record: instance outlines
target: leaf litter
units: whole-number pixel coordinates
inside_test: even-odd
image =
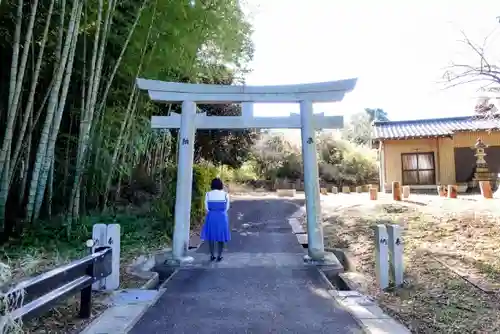
[[[344,249],[355,271],[363,275],[362,292],[376,299],[382,309],[405,325],[414,333],[500,333],[500,207],[496,200],[482,200],[444,199],[437,197],[426,197],[422,203],[396,202],[386,198],[368,202],[366,193],[353,195],[330,196],[333,200],[322,207],[325,241],[327,247]],[[381,291],[376,285],[374,256],[373,227],[381,223],[398,223],[403,229],[405,280],[403,287]]]

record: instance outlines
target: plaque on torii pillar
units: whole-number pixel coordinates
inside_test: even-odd
[[[320,203],[315,137],[315,129],[338,129],[343,127],[343,117],[320,114],[313,114],[313,102],[341,102],[346,94],[354,89],[357,79],[351,79],[329,82],[293,85],[267,86],[192,84],[159,81],[137,78],[138,89],[147,90],[152,101],[169,103],[182,102],[182,113],[165,116],[152,116],[151,127],[157,129],[174,128],[180,130],[173,247],[172,254],[174,260],[182,262],[191,260],[187,253],[189,242],[194,142],[196,129],[245,129],[249,128],[262,129],[278,128],[301,129],[303,162],[304,168],[304,184],[306,199],[308,245],[308,255],[305,259],[319,262],[326,261],[324,249]],[[300,103],[300,114],[293,114],[283,117],[253,117],[253,103],[294,103]],[[242,116],[209,116],[204,113],[196,113],[196,103],[201,104],[219,104],[242,103]]]

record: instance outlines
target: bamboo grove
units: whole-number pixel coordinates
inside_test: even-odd
[[[167,162],[175,160],[175,136],[168,131],[153,132],[149,128],[149,117],[154,113],[175,110],[177,106],[154,106],[135,87],[136,76],[171,81],[232,83],[242,77],[252,56],[251,29],[237,0],[31,0],[0,0],[0,125],[0,228],[3,242],[38,224],[46,224],[55,216],[62,217],[69,236],[81,216],[92,210],[106,210],[120,186],[139,166],[153,177]],[[206,145],[197,151],[207,154],[215,152],[211,143],[213,136],[206,134]],[[219,133],[221,141],[238,147],[229,133]]]

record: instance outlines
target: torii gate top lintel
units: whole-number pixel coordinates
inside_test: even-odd
[[[267,103],[277,103],[298,102],[305,100],[316,102],[337,102],[342,100],[345,94],[353,90],[358,79],[349,79],[336,81],[316,83],[273,86],[222,85],[206,84],[197,84],[170,82],[137,78],[137,86],[142,90],[148,90],[151,99],[155,101],[170,102],[192,101],[198,103],[256,102]]]

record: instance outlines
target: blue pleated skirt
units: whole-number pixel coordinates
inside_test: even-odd
[[[225,211],[226,205],[226,201],[208,201],[208,211],[205,220],[204,225],[201,232],[201,240],[207,241],[226,242],[230,241],[230,233],[228,217],[227,213]]]

